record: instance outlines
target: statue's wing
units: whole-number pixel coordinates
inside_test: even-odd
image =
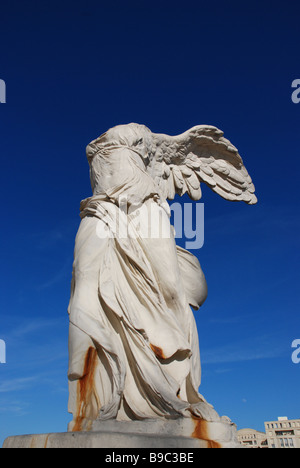
[[[159,134],[153,134],[153,149],[148,170],[159,188],[161,194],[166,198],[172,200],[176,194],[182,195],[188,193],[191,199],[199,200],[202,194],[200,185],[202,181],[222,197],[231,201],[243,201],[249,204],[255,204],[257,199],[254,193],[255,188],[249,175],[237,150],[228,140],[223,137],[223,132],[212,126],[199,125],[178,136],[171,136]]]

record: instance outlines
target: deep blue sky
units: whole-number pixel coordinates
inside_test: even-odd
[[[10,1],[1,3],[0,30],[0,76],[7,84],[7,104],[0,104],[1,209],[1,262],[0,337],[7,343],[7,364],[0,364],[0,445],[5,437],[14,434],[65,431],[70,418],[67,412],[68,306],[74,241],[79,222],[79,202],[91,194],[85,145],[112,126],[131,122],[144,123],[154,132],[178,134],[197,124],[215,124],[237,146],[254,181],[259,202],[255,207],[227,202],[204,187],[205,221],[205,245],[197,254],[207,278],[209,290],[208,300],[197,315],[202,358],[203,380],[201,391],[219,413],[229,415],[239,426],[264,430],[263,422],[282,416],[300,418],[299,398],[300,366],[291,362],[291,342],[300,337],[299,298],[299,140],[300,106],[291,102],[292,80],[300,78],[299,55],[299,27],[300,5],[292,1],[211,2],[125,1]]]

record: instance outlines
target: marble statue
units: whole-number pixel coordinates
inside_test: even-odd
[[[218,414],[198,391],[201,377],[198,335],[192,308],[197,310],[204,303],[207,293],[206,281],[197,258],[187,251],[176,246],[173,231],[169,229],[170,235],[149,236],[149,226],[159,220],[166,228],[171,225],[168,201],[187,193],[195,202],[201,198],[201,181],[225,199],[253,204],[257,202],[252,181],[236,148],[224,137],[222,132],[213,126],[199,125],[177,136],[152,133],[146,126],[133,123],[112,128],[88,145],[87,150],[93,196],[81,202],[81,223],[76,237],[69,314],[69,411],[74,415],[68,431],[88,431],[95,420],[139,421],[143,420],[191,418],[207,421],[220,421]],[[120,234],[125,225],[126,235]]]

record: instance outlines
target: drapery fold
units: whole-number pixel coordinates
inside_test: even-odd
[[[163,417],[170,418],[200,416],[208,419],[219,418],[198,392],[200,381],[200,361],[198,335],[195,320],[190,307],[199,308],[206,294],[202,271],[198,261],[193,255],[176,245],[173,237],[149,239],[143,236],[139,228],[140,222],[133,209],[130,215],[102,195],[85,201],[82,206],[82,221],[76,238],[71,297],[69,307],[70,324],[69,401],[69,411],[74,415],[69,430],[87,430],[95,418],[127,420]],[[150,198],[143,203],[148,212],[153,211],[169,224],[169,216],[154,198]],[[169,265],[171,269],[163,274],[164,265]],[[76,340],[76,348],[72,345]]]

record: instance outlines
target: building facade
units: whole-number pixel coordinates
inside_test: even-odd
[[[268,444],[267,440],[266,433],[254,430],[249,428],[247,430],[246,428],[238,431],[238,440],[241,445],[246,446],[249,448],[268,448]]]
[[[294,419],[290,420],[286,417],[278,417],[277,421],[268,421],[264,423],[266,433],[250,429],[242,429],[238,431],[238,439],[241,446],[245,446],[251,448],[300,448],[300,419]]]
[[[290,420],[286,417],[279,417],[277,421],[271,421],[265,422],[265,427],[268,444],[268,448],[300,448],[300,419],[296,419]]]

